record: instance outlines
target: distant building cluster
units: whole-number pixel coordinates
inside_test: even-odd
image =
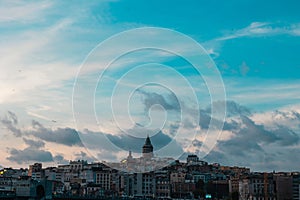
[[[153,162],[160,160],[153,157],[153,147],[149,138],[147,138],[143,149],[143,157],[134,159],[130,153],[127,159],[122,160],[119,164],[113,163],[118,168],[113,168],[105,163],[88,163],[83,160],[71,161],[66,165],[60,165],[56,167],[51,167],[43,168],[41,163],[36,163],[29,166],[29,169],[19,169],[5,168],[0,171],[0,199],[131,199],[217,199],[284,200],[300,200],[300,172],[275,172],[269,173],[251,172],[249,168],[232,166],[222,166],[216,163],[212,164],[202,161],[195,155],[188,155],[185,163],[177,160],[163,159],[169,164],[159,169],[149,167],[147,168],[140,167],[144,165],[153,166]],[[145,169],[150,169],[145,172],[134,171],[141,168]]]

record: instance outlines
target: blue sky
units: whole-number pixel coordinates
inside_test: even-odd
[[[200,132],[192,142],[188,134],[200,131],[206,132],[210,117],[209,106],[214,105],[221,110],[227,104],[227,116],[221,136],[205,159],[230,165],[246,165],[258,170],[296,170],[299,163],[294,162],[293,157],[299,155],[300,117],[300,26],[299,1],[204,1],[143,1],[137,0],[125,1],[7,1],[0,1],[0,76],[1,86],[0,103],[1,133],[4,139],[1,143],[1,151],[4,156],[0,161],[0,165],[25,166],[30,162],[39,161],[40,157],[48,156],[45,162],[49,165],[80,157],[106,159],[104,155],[109,151],[104,148],[96,149],[88,136],[86,149],[75,138],[70,144],[63,135],[72,133],[76,129],[79,135],[85,132],[92,134],[108,134],[114,136],[123,133],[109,125],[113,120],[109,110],[112,89],[129,69],[140,66],[139,70],[124,78],[116,97],[116,108],[121,125],[135,134],[145,138],[145,133],[125,118],[128,110],[123,110],[122,100],[128,98],[127,92],[141,82],[152,78],[153,82],[163,82],[178,85],[174,99],[171,90],[150,86],[142,86],[132,94],[133,100],[129,106],[132,117],[137,124],[144,126],[151,121],[153,126],[144,127],[146,131],[161,130],[167,142],[172,136],[173,127],[178,126],[178,113],[186,112],[193,113],[196,103],[200,105],[200,122],[195,122],[198,116],[192,114],[182,119],[182,135],[176,139],[175,147],[180,146],[180,152],[201,152],[199,145],[205,143]],[[124,46],[133,44],[132,42],[114,43],[107,49],[100,49],[96,46],[115,34],[128,30],[143,27],[155,27],[166,28],[186,35],[202,45],[220,73],[226,93],[224,102],[211,102],[210,95],[204,80],[188,62],[167,52],[146,50],[129,53],[117,60],[107,72],[104,87],[97,86],[92,80],[97,79],[106,62]],[[194,51],[188,45],[162,37],[160,43],[171,48],[182,47],[182,52]],[[77,80],[81,81],[79,93],[72,99],[73,87],[77,74],[83,73]],[[116,160],[124,157],[128,149],[115,149],[112,156]],[[249,160],[234,154],[240,151],[247,152],[248,148]],[[135,35],[137,44],[150,34],[145,31],[145,35]],[[95,93],[96,106],[94,111],[89,107],[95,103],[88,97]],[[193,95],[186,88],[193,89],[199,102],[192,102]],[[50,133],[49,137],[39,135],[40,131]],[[36,154],[27,158],[26,152],[31,153],[33,149]],[[80,123],[76,117],[76,109],[80,112]],[[183,77],[190,81],[190,86],[185,85]],[[178,76],[171,69],[179,71],[182,76]],[[161,64],[161,66],[148,65],[153,62]],[[161,117],[166,120],[164,125],[160,124]],[[73,113],[72,100],[77,107]],[[28,160],[17,162],[23,156]],[[162,105],[151,110],[152,105]],[[51,137],[61,137],[61,142]],[[247,143],[253,137],[260,138]],[[215,84],[214,89],[219,94]],[[237,145],[240,149],[232,148]]]

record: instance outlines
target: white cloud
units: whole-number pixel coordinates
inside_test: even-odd
[[[11,36],[5,36],[7,41],[3,41],[1,45],[0,52],[3,56],[0,62],[1,72],[0,78],[1,82],[0,88],[2,92],[0,97],[1,101],[0,103],[16,101],[26,101],[27,98],[24,99],[25,96],[29,97],[31,96],[29,91],[33,91],[38,88],[44,87],[46,89],[59,86],[60,81],[69,79],[74,76],[75,69],[71,74],[73,66],[66,62],[47,60],[48,49],[51,44],[60,33],[61,29],[69,25],[69,20],[63,20],[48,28],[38,31],[26,31],[23,33],[15,34]],[[70,71],[67,74],[66,71]]]
[[[284,26],[280,24],[263,22],[252,22],[250,25],[244,28],[236,30],[232,32],[221,37],[215,39],[215,40],[220,41],[228,40],[237,38],[246,37],[254,37],[267,36],[285,34],[297,36],[300,36],[300,24],[298,23],[294,24],[290,24],[286,26]]]
[[[0,22],[6,22],[10,23],[12,22],[23,23],[41,20],[41,16],[43,16],[43,11],[44,13],[46,9],[49,9],[52,5],[53,4],[49,1],[32,1],[34,2],[22,1],[15,0],[13,1],[9,0],[5,0],[0,3]]]
[[[240,68],[240,73],[244,76],[248,74],[246,73],[248,73],[250,69],[248,65],[247,65],[245,61],[240,65],[239,70]]]
[[[255,122],[259,124],[263,124],[266,128],[273,130],[277,127],[279,126],[283,127],[284,126],[288,127],[295,132],[299,133],[300,131],[300,125],[299,127],[300,121],[300,105],[295,105],[291,107],[284,107],[278,110],[272,111],[268,111],[260,113],[254,113],[252,117],[251,117]]]
[[[243,77],[241,78],[236,78],[224,79],[226,87],[228,99],[231,99],[244,105],[250,106],[251,108],[255,107],[259,110],[262,111],[279,108],[287,105],[291,105],[295,104],[299,102],[300,91],[298,89],[300,86],[300,82],[296,80],[282,82],[280,79],[276,80],[276,79],[269,80],[261,78],[251,78]]]

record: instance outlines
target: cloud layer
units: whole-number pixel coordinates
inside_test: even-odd
[[[226,102],[215,102],[215,106],[227,106],[227,116],[223,131],[223,137],[220,138],[215,147],[204,159],[210,162],[219,162],[222,164],[248,166],[258,170],[295,170],[298,164],[289,154],[289,152],[298,153],[300,140],[299,129],[300,116],[299,112],[286,110],[273,112],[273,114],[263,113],[253,113],[246,107],[240,105],[232,101]],[[116,155],[122,151],[132,151],[139,154],[145,138],[137,138],[126,134],[116,135],[109,133],[94,132],[87,130],[81,133],[71,128],[59,128],[54,130],[46,128],[37,121],[32,122],[31,128],[23,129],[18,128],[18,118],[13,112],[9,111],[1,120],[2,124],[16,137],[22,137],[24,142],[28,146],[23,149],[9,148],[9,153],[8,160],[21,164],[27,161],[31,161],[50,162],[55,161],[65,162],[64,157],[60,154],[53,156],[50,150],[44,150],[45,144],[50,143],[74,147],[83,145],[79,135],[84,136],[84,143],[90,150],[98,152],[94,157],[89,156],[86,152],[82,151],[74,154],[76,159],[87,159],[91,161],[96,158],[103,160],[117,160],[121,158]],[[193,139],[188,137],[183,141],[177,140],[177,148],[183,148],[179,145],[186,142],[191,144],[190,148],[184,150],[188,153],[198,153],[200,149],[206,143],[200,138]],[[150,138],[151,139],[156,151],[168,144],[174,139],[160,131],[159,133]],[[202,110],[199,124],[202,131],[204,133],[211,119],[209,108]],[[145,129],[138,126],[128,132],[145,131]],[[114,148],[102,141],[107,141],[107,139],[118,148]],[[299,125],[287,127],[283,124],[287,122]],[[256,115],[264,115],[264,117],[261,116],[256,118]],[[189,128],[187,126],[187,130],[194,130]]]

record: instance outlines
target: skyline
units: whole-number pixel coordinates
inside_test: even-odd
[[[91,161],[95,155],[98,160],[120,160],[126,156],[130,146],[134,155],[139,155],[140,147],[134,143],[143,141],[149,133],[154,147],[159,149],[174,141],[175,154],[186,152],[198,152],[203,143],[203,137],[189,138],[189,134],[199,130],[205,132],[208,128],[210,117],[210,104],[221,110],[226,106],[227,112],[221,136],[213,150],[202,159],[209,162],[217,162],[227,165],[247,166],[256,171],[267,171],[278,170],[295,171],[299,170],[300,161],[296,159],[299,154],[300,120],[300,60],[298,56],[300,40],[300,15],[297,9],[299,5],[298,1],[283,2],[233,1],[222,2],[212,1],[191,1],[187,3],[176,1],[172,3],[153,1],[93,1],[89,2],[79,1],[75,3],[55,1],[26,2],[16,1],[1,1],[0,6],[0,51],[2,56],[0,60],[1,71],[0,98],[1,154],[0,165],[17,167],[24,166],[34,162],[42,162],[49,166],[55,163],[63,163],[80,158]],[[89,82],[102,69],[111,56],[123,47],[119,43],[111,44],[110,49],[102,55],[102,60],[94,60],[97,52],[97,45],[116,34],[142,27],[152,27],[163,28],[184,34],[199,43],[212,59],[224,83],[226,98],[221,101],[212,102],[205,82],[186,60],[162,51],[143,50],[129,53],[121,57],[112,66],[103,80],[104,90],[98,85],[94,85]],[[157,82],[176,83],[176,73],[162,66],[170,66],[190,81],[193,90],[200,108],[199,123],[195,123],[194,108],[192,96],[183,84],[177,87],[175,95],[172,90],[164,89],[154,85],[148,85],[141,87],[132,94],[130,109],[135,125],[129,124],[124,119],[128,110],[122,110],[122,99],[132,87],[148,78]],[[133,140],[111,125],[112,118],[106,109],[113,87],[131,66],[138,66],[133,74],[129,74],[122,83],[116,97],[116,106],[118,120],[126,123],[119,125],[139,139]],[[83,89],[78,97],[81,101],[75,109],[80,111],[84,120],[81,124],[76,123],[73,114],[74,96],[73,89],[79,70],[88,64],[92,66],[84,71],[86,76],[80,76]],[[171,140],[178,128],[177,120],[181,120],[182,109],[190,113],[182,123],[182,133],[187,136],[175,140]],[[180,45],[182,52],[191,53],[188,45],[173,42],[163,38],[159,44],[175,49]],[[160,130],[160,120],[150,122],[154,126],[146,127],[151,119],[160,119],[167,112],[167,121]],[[122,149],[115,149],[102,143],[103,138],[107,138]],[[93,103],[92,99],[96,101],[95,113],[87,110],[84,102]],[[88,149],[84,148],[81,140],[83,135],[88,136]],[[135,35],[137,43],[143,39],[144,35]],[[95,99],[83,98],[95,93]],[[101,120],[99,124],[95,123],[95,116]],[[155,61],[159,65],[150,65]],[[159,103],[160,107],[152,107]]]

